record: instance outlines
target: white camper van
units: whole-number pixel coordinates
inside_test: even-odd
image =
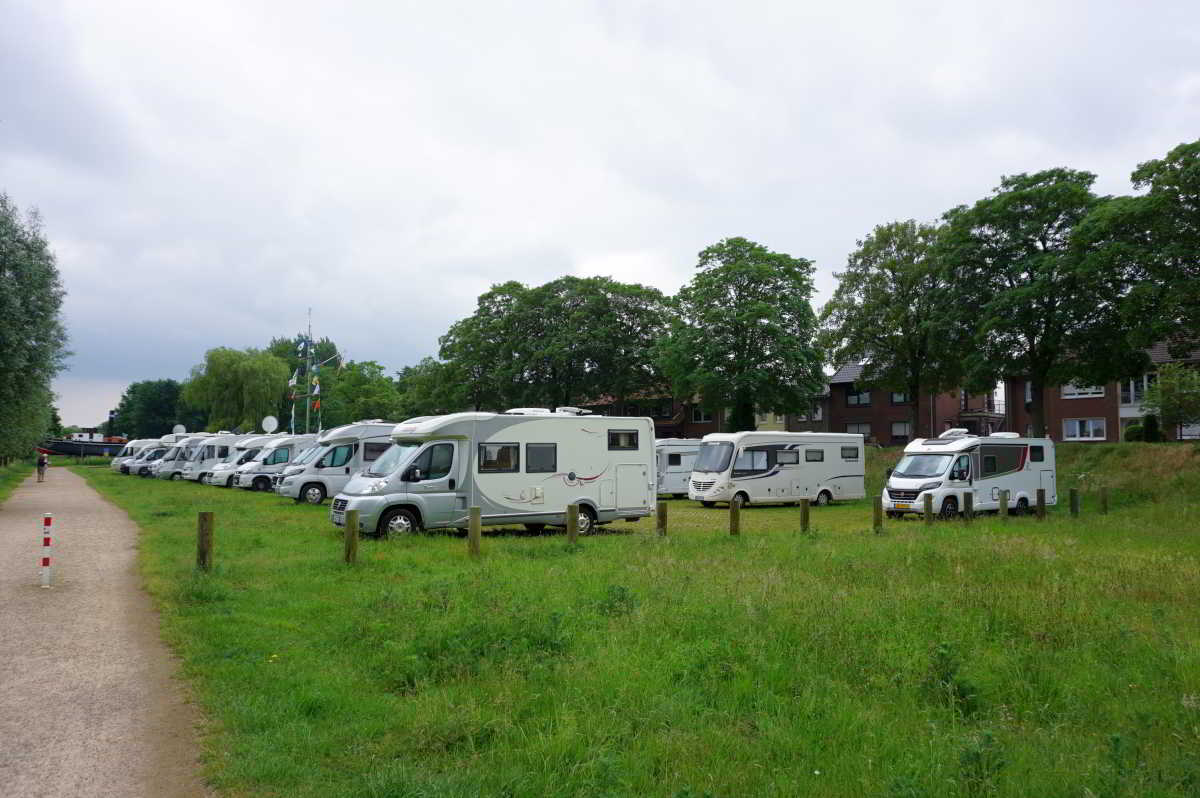
[[[686,497],[694,462],[699,452],[701,439],[668,438],[655,440],[657,467],[657,494],[668,494],[678,499]]]
[[[209,486],[232,487],[236,470],[259,454],[263,446],[271,441],[284,436],[281,434],[265,434],[263,435],[248,435],[235,442],[230,448],[228,455],[218,463],[214,464],[207,474],[201,481]]]
[[[185,464],[182,473],[183,478],[190,481],[199,482],[212,471],[213,467],[229,456],[237,442],[248,436],[222,431],[205,439],[195,446],[191,456]]]
[[[194,448],[198,443],[211,435],[211,433],[193,433],[177,441],[158,462],[155,474],[159,479],[176,480],[181,478],[184,466],[194,453]]]
[[[234,471],[233,486],[256,491],[266,491],[271,489],[274,475],[283,471],[292,460],[316,442],[316,435],[307,434],[303,435],[285,435],[279,436],[266,443],[257,455]]]
[[[925,493],[933,495],[933,511],[944,517],[951,517],[963,511],[963,493],[971,492],[974,511],[990,511],[999,509],[1001,491],[1009,491],[1009,507],[1016,513],[1028,512],[1035,503],[1038,488],[1045,488],[1046,504],[1057,504],[1055,451],[1053,441],[1047,438],[1023,438],[1012,432],[1000,432],[978,437],[970,434],[964,429],[951,429],[932,439],[917,439],[907,445],[902,458],[889,475],[882,497],[885,512],[894,517],[906,513],[923,513]]]
[[[110,469],[124,473],[128,471],[120,468],[126,463],[139,454],[148,446],[159,443],[160,439],[137,439],[127,442],[120,452],[115,456],[110,464]]]
[[[146,446],[134,457],[129,459],[120,466],[120,473],[129,475],[149,476],[151,466],[166,453],[168,447],[159,441]]]
[[[376,419],[358,422],[325,431],[317,439],[314,445],[322,451],[304,453],[276,477],[278,481],[276,490],[279,495],[314,504],[321,504],[327,496],[333,496],[341,492],[353,474],[357,474],[376,460],[392,443],[390,435],[397,424]]]
[[[821,506],[835,500],[865,498],[865,464],[864,439],[862,435],[840,433],[747,431],[735,433],[712,433],[703,437],[699,455],[694,464],[688,491],[688,497],[710,507],[716,502],[738,502],[742,504],[779,503],[797,503],[806,498]]]
[[[501,413],[465,412],[398,423],[391,434],[393,445],[364,472],[352,478],[332,504],[331,521],[341,527],[347,510],[358,510],[361,530],[382,534],[417,531],[423,528],[467,527],[469,507],[480,506],[483,525],[523,524],[532,531],[564,523],[567,505],[580,504],[579,531],[591,532],[597,524],[621,518],[634,519],[652,514],[655,505],[654,428],[652,419],[591,416],[569,407],[556,411],[520,409]]]

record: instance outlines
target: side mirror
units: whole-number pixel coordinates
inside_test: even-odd
[[[405,473],[404,480],[408,482],[418,482],[422,480],[422,473],[420,469],[415,467],[410,467]]]
[[[886,469],[886,475],[885,475],[888,479],[893,473],[894,469],[890,467]]]

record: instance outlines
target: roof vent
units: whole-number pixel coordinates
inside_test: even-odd
[[[989,435],[989,437],[1002,438],[1018,438],[1021,436],[1015,432],[994,432]]]
[[[549,409],[543,408],[513,408],[505,411],[505,415],[552,415],[552,413]]]
[[[576,415],[576,416],[583,415],[587,415],[591,414],[591,410],[582,409],[577,407],[567,406],[561,406],[556,408],[555,412],[559,414]]]
[[[952,428],[946,430],[938,436],[941,438],[958,438],[971,436],[971,433],[965,428]]]

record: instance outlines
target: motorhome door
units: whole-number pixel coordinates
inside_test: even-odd
[[[416,456],[406,471],[406,478],[411,477],[408,488],[409,492],[420,496],[424,523],[427,528],[440,528],[458,523],[464,513],[465,507],[458,501],[460,484],[457,478],[457,444],[453,442],[439,441],[430,444]]]
[[[1040,482],[1039,487],[1045,490],[1045,498],[1047,503],[1056,502],[1055,471],[1047,469],[1040,472]]]

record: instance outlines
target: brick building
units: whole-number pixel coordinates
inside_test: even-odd
[[[839,368],[830,381],[830,394],[828,406],[829,431],[863,434],[869,443],[884,445],[902,445],[917,437],[934,437],[950,427],[961,427],[978,434],[984,434],[1005,429],[1005,413],[993,394],[972,395],[960,390],[939,394],[923,393],[916,397],[909,397],[906,393],[862,386],[859,382],[863,371],[863,363],[848,363]],[[915,401],[918,412],[917,428],[912,430],[912,409]]]
[[[594,402],[585,407],[599,414],[614,416],[649,417],[654,420],[656,438],[700,438],[709,433],[721,431],[725,415],[724,411],[707,411],[697,403],[680,401],[668,395],[634,397],[620,403],[608,396]]]

